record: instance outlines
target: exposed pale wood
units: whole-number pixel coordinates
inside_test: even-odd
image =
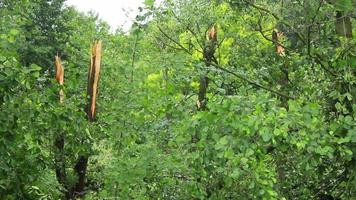
[[[217,46],[218,29],[216,24],[213,24],[207,31],[206,36],[206,40],[205,45],[203,50],[203,54],[204,60],[206,67],[210,67],[211,63],[215,61],[216,60],[214,56]],[[208,98],[207,100],[207,93],[209,85],[208,70],[203,72],[203,73],[205,73],[200,76],[200,82],[199,86],[198,99],[197,106],[199,110],[206,110]]]
[[[67,188],[67,175],[65,163],[64,147],[65,143],[65,139],[63,133],[59,133],[56,138],[54,144],[56,148],[55,159],[54,157],[55,163],[55,170],[57,179],[60,184],[65,188]],[[63,86],[64,82],[64,68],[61,61],[61,59],[58,55],[56,56],[55,57],[55,63],[56,75],[55,77],[59,84],[59,85]],[[59,91],[59,100],[62,105],[64,102],[65,95],[63,90],[62,87]],[[66,197],[68,197],[68,194],[66,194]]]
[[[284,56],[285,54],[285,50],[284,46],[281,45],[280,41],[283,36],[283,33],[277,30],[273,30],[272,36],[272,40],[274,41],[276,48],[276,53],[281,56]]]
[[[208,31],[207,38],[207,40],[214,41],[218,40],[217,39],[217,32],[218,30],[217,25],[214,25],[210,27]]]
[[[88,78],[88,87],[89,103],[87,112],[89,120],[92,121],[95,119],[96,107],[96,101],[98,90],[99,77],[100,73],[101,61],[101,56],[102,42],[100,41],[96,41],[93,45],[91,55],[91,61],[89,69]]]
[[[61,60],[59,56],[55,56],[55,60],[56,74],[56,79],[60,85],[63,85],[64,83],[64,68],[61,62]],[[60,89],[59,94],[60,102],[63,103],[64,101],[64,97],[65,97],[63,89]]]

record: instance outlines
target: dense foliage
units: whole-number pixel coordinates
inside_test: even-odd
[[[355,35],[356,2],[352,0],[166,0],[159,5],[153,0],[146,0],[129,32],[119,30],[113,32],[108,25],[92,13],[85,14],[65,5],[65,0],[0,0],[0,199],[217,199],[290,199],[351,200],[356,198],[356,45]],[[97,117],[93,123],[86,118],[87,92],[87,78],[91,45],[97,38],[103,42],[102,68],[99,87]],[[64,87],[55,82],[54,58],[57,54],[62,58],[65,71]],[[85,178],[85,189],[77,189],[82,174]],[[58,90],[64,90],[65,99],[62,104],[58,99]],[[78,173],[79,165],[85,169]]]

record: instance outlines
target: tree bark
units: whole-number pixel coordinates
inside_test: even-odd
[[[208,29],[207,40],[205,44],[204,49],[203,55],[206,67],[209,68],[214,58],[214,56],[217,46],[217,27],[218,26],[214,25]],[[202,75],[200,77],[200,82],[198,96],[198,109],[201,110],[206,110],[207,106],[207,102],[208,100],[206,95],[208,90],[209,80],[207,76],[208,71],[204,71]]]
[[[90,122],[94,122],[96,119],[96,102],[98,90],[99,79],[101,63],[101,51],[102,45],[101,41],[96,41],[92,48],[91,61],[89,69],[88,78],[88,86],[87,90],[88,90],[89,101],[86,110],[89,123]],[[85,195],[86,177],[87,173],[87,169],[89,157],[88,155],[79,155],[75,165],[74,170],[77,176],[77,181],[75,185],[70,192],[70,199],[74,199],[82,197]]]

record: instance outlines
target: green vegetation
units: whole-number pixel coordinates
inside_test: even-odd
[[[154,6],[154,0],[147,0],[129,32],[110,31],[110,26],[93,14],[84,14],[64,5],[65,0],[0,0],[0,199],[8,200],[57,199],[238,199],[356,200],[356,42],[355,37],[356,1],[349,0],[166,0],[159,6]],[[87,120],[88,102],[87,88],[91,46],[95,40],[102,40],[101,68],[95,119]],[[63,86],[55,80],[54,57],[60,56],[65,72]],[[59,90],[66,94],[63,101],[59,101]]]

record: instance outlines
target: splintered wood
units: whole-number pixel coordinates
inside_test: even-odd
[[[91,55],[91,59],[88,76],[88,88],[89,104],[87,110],[88,119],[91,121],[95,121],[96,107],[96,101],[98,90],[99,75],[100,73],[101,56],[102,42],[100,41],[96,41],[93,45]]]
[[[273,30],[272,37],[273,40],[276,46],[276,53],[281,56],[284,56],[285,54],[285,48],[281,45],[280,41],[281,43],[281,39],[283,36],[283,32],[281,32],[277,30]]]
[[[218,28],[217,30],[217,25],[213,25],[213,26],[209,28],[207,36],[208,36],[207,39],[211,41],[216,41],[217,39],[217,32]]]
[[[55,60],[56,74],[56,79],[60,85],[63,85],[64,83],[64,69],[61,63],[61,60],[59,56],[55,56]],[[59,98],[61,103],[65,102],[64,101],[64,95],[65,97],[63,89],[60,89],[59,94]]]

